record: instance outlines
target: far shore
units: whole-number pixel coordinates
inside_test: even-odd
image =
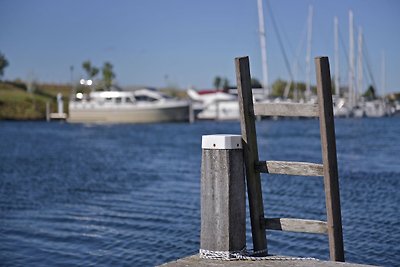
[[[64,110],[68,115],[68,104],[72,88],[70,84],[31,83],[27,83],[23,81],[18,80],[14,81],[0,81],[0,120],[9,121],[41,121],[46,120],[46,102],[50,103],[50,112],[56,112],[57,106],[57,94],[59,93],[63,94]],[[172,96],[180,98],[186,98],[187,96],[185,91],[173,88],[161,88],[160,90]],[[76,89],[80,92],[89,92],[87,87],[78,86]]]

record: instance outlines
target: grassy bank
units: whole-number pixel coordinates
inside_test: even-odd
[[[34,93],[28,93],[25,83],[19,82],[0,82],[0,120],[43,120],[46,116],[46,102],[51,103],[51,112],[55,112],[56,108],[56,96],[59,92],[66,96],[68,96],[71,90],[69,86],[63,85],[53,85],[51,84],[35,85]],[[64,98],[65,107],[69,100],[64,97]]]

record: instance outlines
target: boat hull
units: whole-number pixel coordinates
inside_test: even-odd
[[[197,114],[197,118],[201,120],[239,120],[240,116],[239,111],[239,105],[237,100],[220,100],[222,101],[217,101],[210,104],[205,107],[202,111]]]
[[[161,106],[156,108],[142,107],[130,107],[124,108],[100,107],[92,108],[83,106],[70,105],[68,122],[75,123],[145,123],[168,122],[183,122],[189,120],[189,105],[169,106]]]

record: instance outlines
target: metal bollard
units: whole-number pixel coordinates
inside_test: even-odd
[[[205,254],[224,253],[229,256],[230,252],[237,252],[245,248],[246,242],[245,201],[245,188],[242,140],[241,135],[206,135],[202,137],[202,155],[201,178],[201,224],[200,257]]]

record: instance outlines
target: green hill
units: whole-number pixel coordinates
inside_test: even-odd
[[[8,81],[4,82],[0,82],[0,120],[43,120],[46,116],[46,102],[49,102],[51,106],[51,112],[56,112],[56,96],[59,92],[63,94],[65,107],[67,107],[68,100],[67,97],[71,91],[70,86],[66,85],[41,84],[35,85],[34,93],[28,93],[25,83],[21,82],[11,82]]]

